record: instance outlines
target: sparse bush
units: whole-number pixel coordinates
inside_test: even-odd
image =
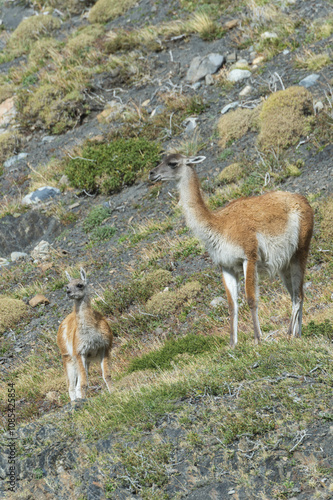
[[[114,140],[108,144],[89,144],[84,147],[81,155],[83,158],[69,160],[65,168],[65,172],[73,186],[79,188],[89,191],[95,191],[99,190],[103,193],[109,193],[121,190],[124,185],[130,185],[134,183],[138,176],[156,164],[159,158],[159,145],[144,138],[124,140],[120,138]]]
[[[83,224],[83,228],[86,233],[91,231],[97,227],[100,226],[103,221],[110,215],[110,211],[108,208],[101,205],[100,205],[93,207],[90,211]]]
[[[6,83],[2,85],[0,85],[0,104],[7,99],[13,96],[15,89],[13,85]]]
[[[172,276],[170,272],[162,269],[158,269],[147,274],[140,278],[133,279],[123,286],[119,285],[113,289],[104,291],[104,302],[98,303],[105,313],[115,314],[124,312],[130,305],[136,303],[145,303],[156,291],[160,290],[169,284],[172,280]]]
[[[325,319],[324,322],[318,323],[314,322],[316,321],[311,321],[304,327],[302,332],[304,336],[320,335],[332,340],[333,338],[333,323],[329,319]]]
[[[168,369],[172,368],[172,361],[176,359],[177,356],[185,354],[196,355],[206,352],[223,342],[222,338],[217,337],[189,334],[184,337],[177,339],[171,339],[166,342],[162,348],[151,352],[139,358],[135,358],[131,362],[128,370],[130,373],[136,371],[150,369],[154,370],[159,369]]]
[[[285,148],[296,143],[302,135],[308,135],[314,123],[312,98],[312,94],[306,89],[300,86],[294,86],[284,90],[278,91],[270,95],[263,105],[259,116],[260,132],[258,138],[259,145],[265,150],[272,148]]]
[[[147,302],[146,307],[147,312],[150,313],[159,315],[164,316],[175,313],[177,309],[185,303],[196,297],[201,290],[201,284],[197,281],[193,281],[186,284],[177,290],[173,291],[166,291],[160,292],[152,296],[152,298]]]

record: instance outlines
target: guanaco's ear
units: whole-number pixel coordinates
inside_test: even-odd
[[[85,284],[87,283],[86,274],[85,270],[82,268],[80,268],[80,275],[81,279]]]
[[[203,162],[206,158],[205,156],[197,156],[193,157],[189,157],[186,161],[187,164],[195,164]]]
[[[72,278],[66,270],[65,273],[65,274],[69,282],[72,281]]]

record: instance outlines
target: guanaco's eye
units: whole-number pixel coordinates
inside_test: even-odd
[[[79,283],[78,285],[77,283],[77,288],[82,289],[83,289],[83,284]]]
[[[177,167],[178,163],[176,162],[169,162],[168,165],[170,168],[175,169]]]

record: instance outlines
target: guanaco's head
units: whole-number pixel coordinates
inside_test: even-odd
[[[206,156],[200,156],[186,157],[180,154],[170,154],[164,158],[162,162],[156,167],[150,171],[149,176],[149,180],[154,182],[159,181],[176,180],[180,180],[183,174],[185,169],[189,166],[199,163],[205,160]]]
[[[66,285],[66,290],[67,296],[71,299],[75,300],[79,300],[83,298],[86,294],[87,288],[87,284],[86,273],[85,271],[82,267],[80,270],[80,279],[75,279],[71,277],[67,271],[65,271],[66,277],[68,278],[69,282],[67,286]]]

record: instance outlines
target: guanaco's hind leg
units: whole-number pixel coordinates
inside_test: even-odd
[[[222,268],[223,276],[223,280],[226,291],[228,302],[229,311],[230,319],[230,346],[235,347],[237,343],[238,315],[238,276],[236,272],[230,269]]]
[[[85,357],[78,354],[77,358],[78,374],[78,378],[76,386],[76,398],[83,398],[83,400],[86,396],[88,384],[87,369],[87,361]]]
[[[243,268],[245,280],[245,291],[247,300],[251,313],[254,329],[254,334],[255,344],[261,343],[261,331],[259,322],[258,311],[258,302],[259,296],[258,277],[256,263],[255,261],[244,260],[243,264]]]
[[[109,392],[111,393],[111,379],[109,365],[109,357],[107,354],[106,356],[104,352],[103,353],[101,356],[101,363],[102,375],[105,382],[107,386]]]
[[[67,382],[67,384],[71,401],[75,400],[76,398],[76,389],[78,378],[78,373],[76,364],[74,360],[68,355],[64,356],[63,357],[63,361]]]

